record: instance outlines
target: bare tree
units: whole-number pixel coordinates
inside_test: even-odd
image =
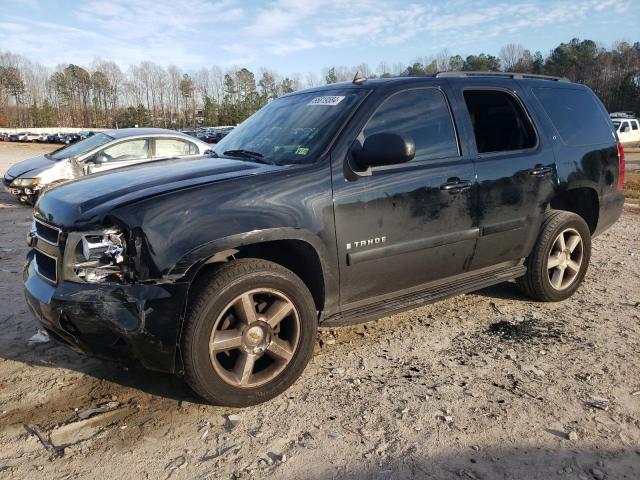
[[[501,61],[504,71],[512,71],[516,65],[523,56],[525,51],[523,45],[510,43],[501,48],[498,55]]]
[[[452,56],[449,50],[445,48],[436,55],[436,65],[437,71],[448,71],[452,70],[451,63],[451,58]]]
[[[71,64],[60,65],[52,69],[10,52],[0,52],[0,126],[91,126],[118,127],[149,124],[175,128],[200,125],[236,124],[276,97],[305,87],[352,80],[357,70],[367,77],[399,75],[429,75],[438,71],[479,69],[492,70],[503,69],[524,72],[560,75],[588,85],[598,94],[608,108],[614,110],[640,110],[640,43],[617,42],[610,49],[590,40],[575,39],[555,47],[546,58],[538,51],[533,53],[517,44],[506,44],[500,51],[500,58],[483,53],[463,57],[443,49],[435,57],[420,56],[407,63],[380,62],[374,70],[365,63],[353,66],[335,66],[303,75],[295,73],[284,77],[270,69],[260,69],[257,73],[241,66],[233,67],[223,71],[218,65],[185,72],[173,64],[166,67],[147,61],[130,66],[125,75],[116,63],[97,59],[88,67]]]
[[[391,69],[387,61],[382,61],[377,65],[376,70],[376,72],[379,77],[383,77],[392,75],[391,74]]]

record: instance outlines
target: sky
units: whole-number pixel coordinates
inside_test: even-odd
[[[464,56],[483,52],[497,55],[500,47],[508,43],[518,43],[532,51],[539,50],[546,54],[554,47],[575,37],[592,39],[608,47],[616,40],[640,41],[640,0],[514,0],[503,2],[460,0],[417,2],[394,0],[281,0],[261,1],[219,0],[82,0],[0,0],[0,50],[20,54],[51,67],[63,63],[89,64],[96,58],[115,61],[122,67],[148,60],[164,66],[174,64],[188,70],[217,65],[223,68],[238,66],[254,69],[266,67],[284,74],[315,72],[332,65],[353,66],[365,62],[375,69],[380,61],[410,63],[414,58],[433,56],[444,49]]]

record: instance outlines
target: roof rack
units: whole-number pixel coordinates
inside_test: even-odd
[[[545,75],[524,73],[512,72],[475,71],[445,71],[441,72],[437,72],[434,76],[439,78],[454,77],[478,77],[482,76],[497,77],[503,77],[515,79],[539,79],[563,82],[570,82],[570,80],[565,77],[560,77]]]

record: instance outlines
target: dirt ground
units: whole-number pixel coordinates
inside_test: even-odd
[[[37,344],[28,341],[39,329],[22,296],[21,268],[27,249],[24,239],[30,224],[31,209],[18,204],[4,191],[0,199],[0,478],[15,479],[133,478],[164,479],[198,478],[359,479],[639,479],[640,474],[640,208],[629,204],[618,224],[594,241],[592,262],[585,283],[571,300],[554,304],[536,303],[520,295],[512,282],[363,325],[320,332],[314,359],[294,387],[267,404],[240,410],[203,405],[180,379],[82,356],[52,341]],[[34,145],[0,144],[0,173],[13,163],[51,147]],[[84,419],[97,405],[108,411]]]

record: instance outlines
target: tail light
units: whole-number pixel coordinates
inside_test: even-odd
[[[619,171],[617,187],[617,191],[622,191],[624,182],[625,170],[625,161],[624,150],[622,144],[618,141],[617,145],[619,161]]]

